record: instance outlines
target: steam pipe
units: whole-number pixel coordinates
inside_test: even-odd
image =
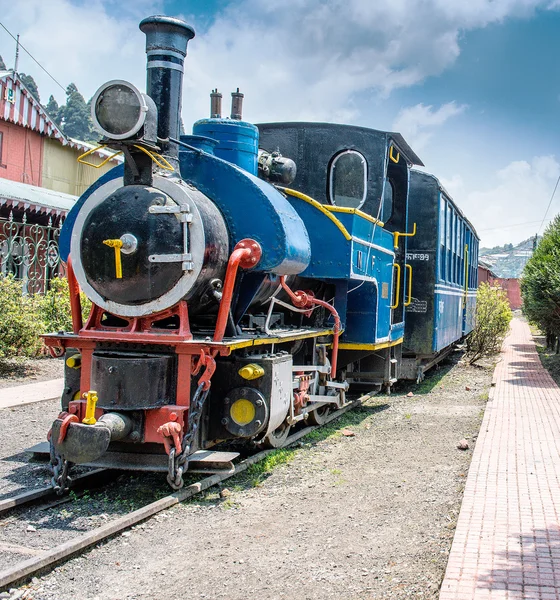
[[[147,72],[147,93],[155,102],[158,112],[158,138],[163,140],[178,139],[180,135],[180,119],[184,60],[186,56],[188,41],[196,35],[194,29],[186,23],[178,18],[156,15],[144,19],[139,26],[141,30],[146,36]],[[167,140],[163,148],[163,154],[175,166],[178,160],[178,147],[176,143]]]

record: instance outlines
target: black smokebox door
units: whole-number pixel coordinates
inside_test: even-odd
[[[162,296],[174,287],[183,274],[181,263],[154,263],[149,261],[149,255],[174,254],[183,254],[183,226],[173,214],[149,214],[149,207],[153,205],[174,205],[167,195],[157,189],[140,186],[124,186],[110,196],[91,211],[84,225],[81,243],[81,258],[86,277],[90,284],[104,299],[127,305],[135,305],[152,301]],[[136,250],[129,254],[121,252],[122,278],[116,278],[115,249],[104,244],[104,240],[119,239],[125,234],[130,234],[138,240]]]

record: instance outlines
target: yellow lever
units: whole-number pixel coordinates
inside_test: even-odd
[[[103,245],[104,244],[115,249],[115,262],[116,278],[122,278],[121,250],[124,242],[120,239],[108,239],[103,241]]]
[[[412,237],[416,235],[417,227],[415,222],[413,226],[413,231],[410,233],[393,232],[394,242],[394,248],[397,249],[398,247],[399,241],[399,237]]]
[[[94,425],[97,421],[95,415],[96,404],[98,400],[97,392],[92,390],[83,394],[83,396],[87,399],[86,408],[86,412],[85,417],[81,422],[88,425]]]

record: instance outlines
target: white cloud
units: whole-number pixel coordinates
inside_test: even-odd
[[[436,129],[444,124],[450,119],[463,113],[466,109],[468,105],[458,105],[454,100],[435,109],[431,104],[427,106],[421,103],[401,110],[394,122],[393,129],[403,135],[416,151],[420,151],[424,148]]]
[[[560,174],[560,163],[555,156],[536,156],[530,161],[514,161],[496,172],[493,184],[483,189],[469,188],[458,175],[441,182],[472,221],[482,239],[482,245],[489,247],[511,242],[516,243],[536,233],[543,218],[556,182]],[[549,219],[560,211],[560,197],[556,197],[548,214]]]
[[[371,90],[375,97],[386,96],[394,89],[413,85],[440,73],[453,64],[460,52],[459,40],[461,32],[504,20],[508,17],[528,17],[537,9],[551,9],[550,0],[470,0],[466,2],[443,0],[286,0],[278,4],[259,0],[236,0],[225,7],[206,32],[201,32],[190,44],[190,54],[186,69],[186,87],[184,97],[185,123],[207,114],[209,89],[217,86],[226,93],[240,86],[246,94],[247,117],[253,120],[307,119],[337,121],[364,121],[352,101],[356,94]],[[65,86],[73,80],[88,98],[102,82],[115,77],[127,78],[142,87],[144,80],[143,36],[136,28],[141,15],[165,11],[163,0],[141,0],[135,3],[112,0],[73,3],[69,0],[0,0],[1,20],[15,33],[21,33],[22,42]],[[59,100],[64,99],[59,89],[27,59],[22,57],[21,70],[31,73],[38,81],[43,99],[55,90]],[[13,41],[0,35],[0,51],[6,60],[13,52]]]
[[[8,0],[0,0],[0,12],[4,25],[14,34],[19,33],[22,45],[65,87],[73,81],[88,100],[100,84],[112,78],[126,78],[145,88],[144,35],[137,29],[141,17],[161,9],[162,2],[146,0],[116,4],[114,0],[103,3],[98,0],[76,4],[66,0],[19,0],[15,2]],[[50,94],[54,94],[59,102],[65,102],[65,93],[21,50],[20,54],[19,71],[31,74],[38,83],[42,101],[46,103]],[[12,67],[16,43],[2,30],[0,37],[0,51],[8,67]],[[110,14],[107,9],[117,11]]]

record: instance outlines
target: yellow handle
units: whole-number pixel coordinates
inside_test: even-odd
[[[399,306],[400,300],[400,286],[401,272],[401,268],[399,264],[394,262],[393,267],[395,267],[397,271],[396,290],[395,300],[395,304],[390,306],[391,309],[395,309]]]
[[[174,171],[173,166],[161,155],[151,152],[147,149],[139,145],[134,145],[134,147],[141,151],[150,157],[153,162],[162,169],[170,171]]]
[[[103,245],[104,244],[115,249],[115,262],[116,278],[122,278],[121,250],[123,245],[122,239],[108,239],[103,241]]]
[[[105,147],[105,145],[103,144],[91,149],[83,154],[77,158],[77,162],[82,163],[82,164],[96,168],[100,168],[119,155],[124,153],[122,151],[118,151],[110,155],[104,160],[99,164],[95,164],[84,160],[86,157]]]
[[[395,149],[393,145],[391,145],[390,148],[389,156],[391,160],[395,163],[398,163],[400,159],[400,154],[401,153],[397,152],[396,159],[393,153],[394,149]]]
[[[408,281],[408,295],[407,300],[404,304],[404,306],[408,306],[411,304],[412,300],[412,280],[413,270],[411,265],[407,264],[406,263],[405,268],[410,271],[409,272]]]
[[[90,425],[94,425],[97,421],[95,415],[96,404],[98,400],[97,392],[92,390],[83,394],[83,396],[87,399],[86,408],[86,412],[85,417],[82,421],[82,423]]]
[[[411,237],[415,236],[417,231],[417,226],[415,222],[413,225],[413,231],[410,233],[393,232],[394,240],[394,248],[397,249],[398,247],[399,241],[399,237]]]

